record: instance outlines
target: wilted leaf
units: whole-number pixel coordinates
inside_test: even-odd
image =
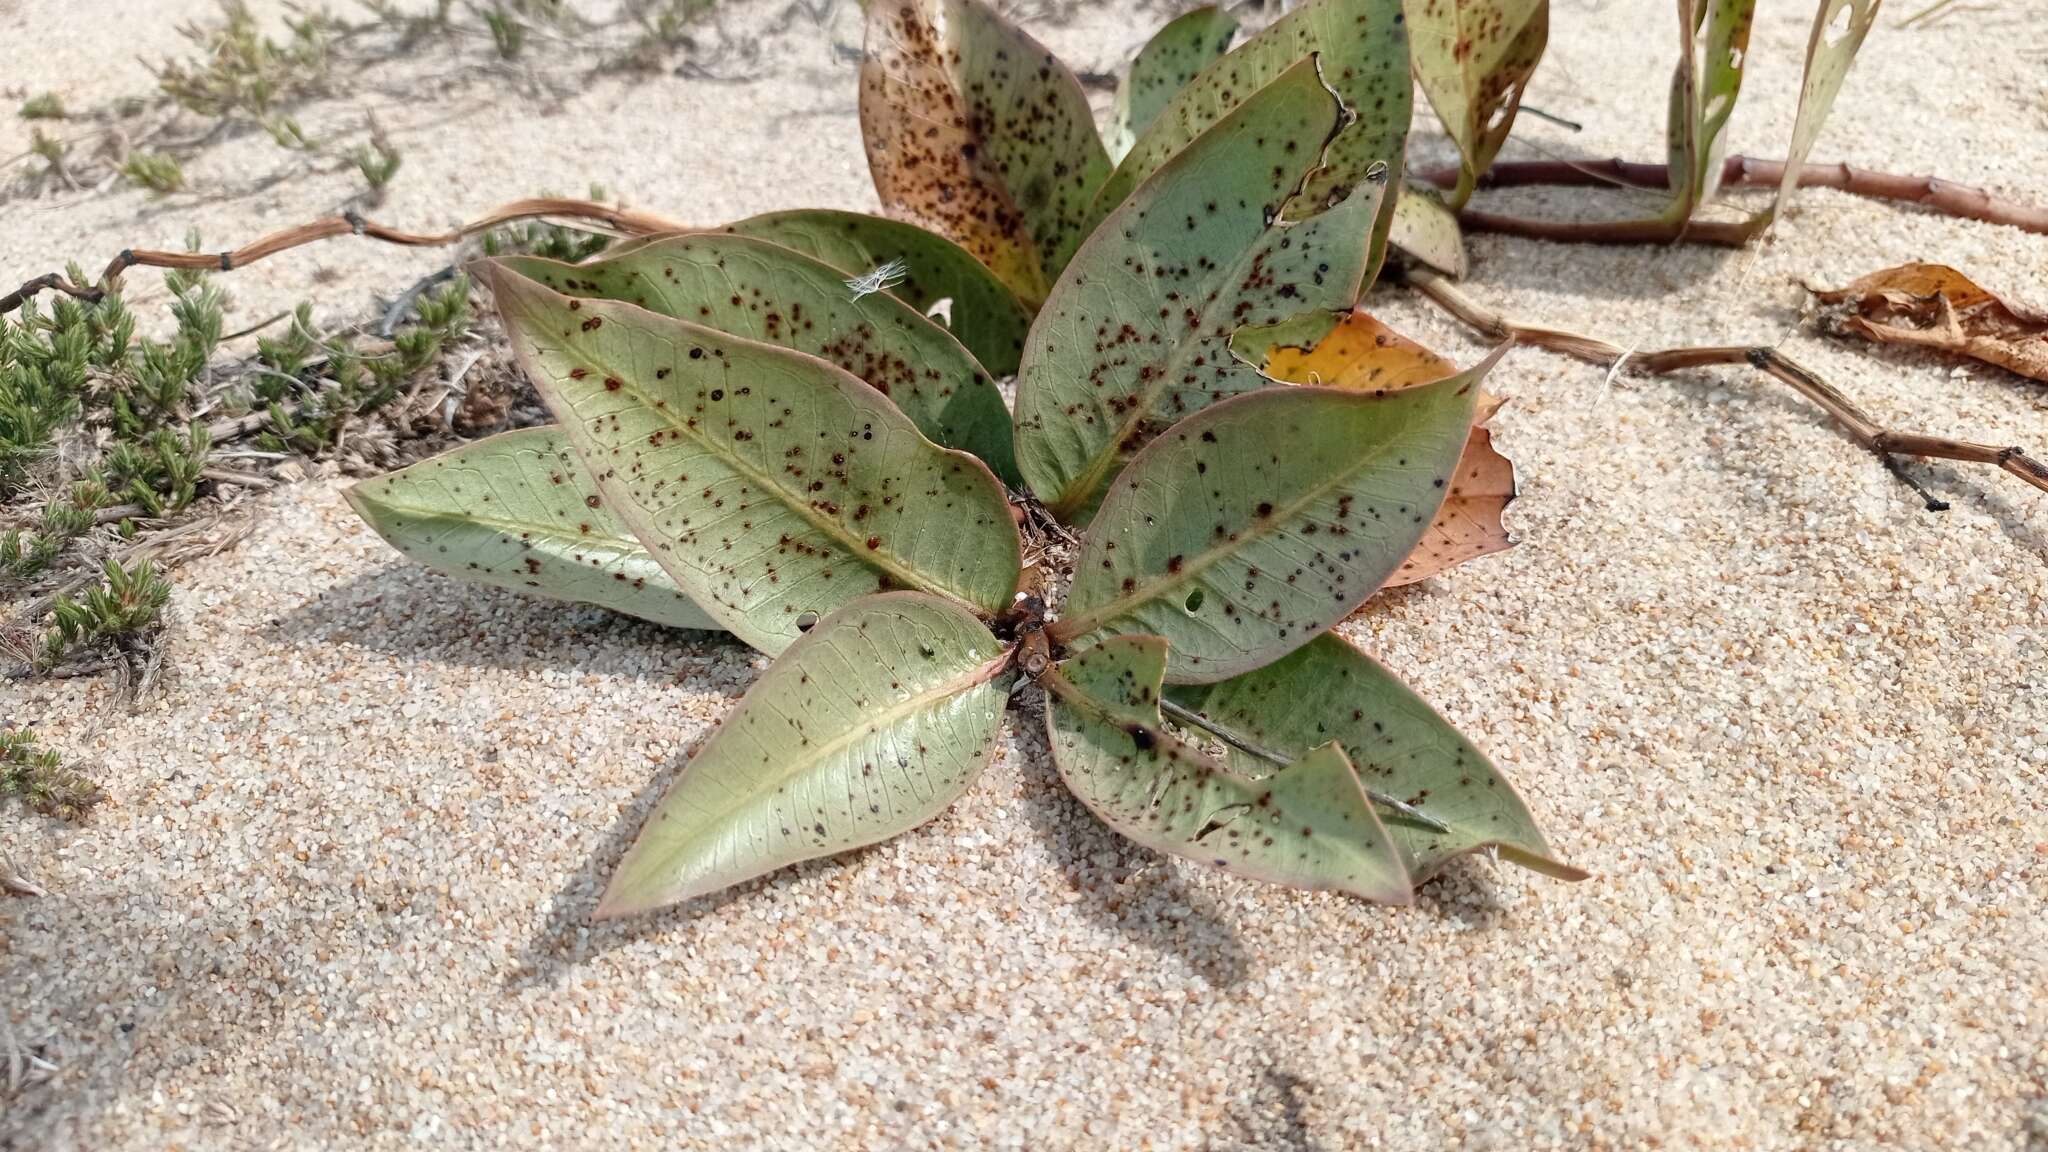
[[[660,802],[614,874],[597,912],[599,919],[629,915],[704,895],[783,867],[890,839],[935,817],[967,787],[991,758],[1006,698],[1006,654],[987,628],[960,607],[917,593],[894,593],[855,600],[822,621],[768,669],[698,751]]]
[[[344,493],[352,506],[383,538],[417,562],[456,578],[558,599],[589,603],[678,628],[722,629],[721,625],[690,601],[600,498],[596,486],[558,428],[533,428],[508,432],[457,448],[394,473],[361,482]]]
[[[1548,0],[1407,0],[1405,6],[1416,78],[1461,154],[1461,176],[1450,203],[1460,207],[1469,199],[1478,175],[1486,170],[1509,134],[1525,85],[1541,59],[1547,40]]]
[[[1468,261],[1457,216],[1427,190],[1404,184],[1399,192],[1392,219],[1389,242],[1394,248],[1425,265],[1454,278],[1462,278],[1468,270]]]
[[[1393,392],[1438,380],[1457,372],[1454,364],[1400,335],[1363,311],[1353,311],[1327,333],[1298,344],[1253,332],[1240,332],[1232,351],[1243,356],[1245,342],[1264,346],[1261,372],[1279,381],[1377,393]],[[1515,542],[1502,521],[1503,511],[1518,493],[1513,463],[1493,448],[1491,432],[1484,425],[1502,402],[1481,392],[1469,434],[1442,505],[1416,545],[1386,582],[1387,588],[1416,582],[1466,561],[1507,549]]]
[[[1797,186],[1800,170],[1820,132],[1865,36],[1873,25],[1882,0],[1820,0],[1808,44],[1801,94],[1791,143],[1781,183],[1769,215],[1780,212]],[[1829,38],[1839,20],[1843,25],[1839,35]]]
[[[1108,148],[1112,161],[1121,159],[1172,97],[1201,71],[1226,52],[1239,24],[1235,17],[1212,5],[1188,11],[1165,25],[1141,49],[1119,87]]]
[[[1455,856],[1491,845],[1510,861],[1562,879],[1583,879],[1584,873],[1556,861],[1524,803],[1489,760],[1427,703],[1381,665],[1335,634],[1326,634],[1274,664],[1215,685],[1169,689],[1168,697],[1273,752],[1297,758],[1332,740],[1346,749],[1366,786],[1405,801],[1451,829],[1444,833],[1395,813],[1385,814],[1386,825],[1410,873],[1418,884]],[[1271,771],[1269,763],[1235,749],[1224,749],[1228,766],[1249,776]]]
[[[1228,354],[1228,340],[1240,325],[1273,323],[1302,311],[1350,308],[1359,293],[1367,257],[1366,240],[1382,188],[1368,181],[1337,206],[1310,216],[1322,203],[1297,192],[1342,117],[1342,105],[1320,80],[1311,57],[1256,94],[1157,171],[1085,244],[1045,305],[1027,343],[1017,389],[1018,464],[1033,491],[1064,521],[1085,521],[1127,459],[1154,435],[1186,414],[1263,384],[1257,373]]]
[[[1969,356],[2048,383],[2048,313],[2009,303],[1988,292],[1954,268],[1941,264],[1911,263],[1868,275],[1839,290],[1814,292],[1821,302],[1838,306],[1827,319],[1831,329],[1851,332],[1878,342],[1920,346]]]
[[[770,241],[739,235],[693,234],[660,237],[577,265],[521,255],[502,258],[503,266],[566,295],[620,300],[735,335],[803,351],[837,365],[884,393],[933,442],[974,453],[1005,479],[1016,479],[1010,418],[997,386],[953,335],[886,291],[856,296],[846,287],[844,274],[830,265]]]
[[[1720,177],[1725,142],[1721,134],[1734,108],[1745,71],[1746,55],[1756,0],[1679,0],[1683,50],[1673,77],[1669,123],[1670,171],[1676,196],[1670,216],[1688,218],[1696,207],[1712,199]]]
[[[608,300],[566,298],[501,266],[491,267],[491,285],[523,367],[594,474],[602,497],[691,598],[749,644],[772,654],[798,638],[800,621],[877,590],[907,589],[947,596],[991,616],[1007,609],[1018,578],[1021,547],[1003,490],[988,469],[972,456],[934,446],[878,391],[823,360]]]
[[[1152,636],[1113,637],[1063,662],[1043,679],[1049,694],[1047,721],[1053,759],[1068,788],[1107,824],[1140,845],[1255,879],[1311,889],[1332,889],[1387,903],[1408,903],[1413,886],[1393,841],[1378,819],[1348,758],[1334,743],[1305,751],[1296,762],[1255,781],[1240,775],[1170,733],[1161,722],[1157,700],[1167,660],[1166,641]]]
[[[1050,52],[978,0],[869,0],[859,111],[872,175],[881,201],[892,213],[948,236],[981,260],[1028,305],[1038,302],[1087,231],[1089,203],[1110,168],[1085,95],[1072,73]]]
[[[1168,676],[1175,682],[1212,682],[1277,660],[1346,616],[1387,579],[1425,533],[1446,493],[1467,437],[1480,380],[1505,349],[1452,378],[1383,395],[1316,387],[1270,388],[1217,404],[1174,426],[1138,456],[1114,485],[1084,539],[1064,613],[1049,629],[1057,642],[1117,634],[1159,634],[1172,644]]]
[[[1357,117],[1327,150],[1326,168],[1309,179],[1303,203],[1322,203],[1371,178],[1387,184],[1399,180],[1412,110],[1409,46],[1400,0],[1310,0],[1211,65],[1179,91],[1148,127],[1096,195],[1091,218],[1104,219],[1155,172],[1256,94],[1314,52],[1322,54],[1325,78]],[[1376,273],[1392,216],[1393,200],[1378,204],[1365,269]]]
[[[949,330],[991,374],[1000,377],[1015,375],[1032,313],[977,259],[952,241],[912,224],[850,212],[806,209],[767,213],[728,224],[724,231],[774,241],[834,266],[851,279],[893,265],[901,270],[900,280],[886,291],[923,313],[951,300]]]

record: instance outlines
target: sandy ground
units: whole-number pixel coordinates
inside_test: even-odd
[[[90,766],[113,800],[82,828],[0,813],[0,844],[52,894],[0,903],[0,1017],[62,1072],[0,1106],[0,1148],[516,1147],[867,1148],[2048,1148],[2048,499],[1983,469],[1921,468],[1956,508],[1931,516],[1800,401],[1730,372],[1640,382],[1534,352],[1514,354],[1492,381],[1514,401],[1496,422],[1527,493],[1511,514],[1523,546],[1378,602],[1351,628],[1496,756],[1588,882],[1569,886],[1482,861],[1462,862],[1402,911],[1254,886],[1154,858],[1121,842],[1060,792],[1029,713],[989,774],[943,819],[898,841],[633,924],[586,928],[600,881],[683,756],[762,666],[741,647],[455,584],[399,562],[321,481],[267,497],[249,542],[180,574],[169,692],[130,716],[95,682],[0,685],[0,710]],[[522,193],[603,183],[632,202],[705,222],[788,205],[872,206],[853,118],[852,4],[768,37],[752,78],[638,81],[581,73],[560,101],[504,77],[446,79],[478,54],[386,69],[307,116],[342,131],[376,108],[407,156],[381,217],[426,228]],[[1993,288],[2041,297],[2048,238],[1810,192],[1761,254],[1475,242],[1471,292],[1511,313],[1632,343],[1777,341],[1882,415],[1995,443],[2048,444],[2043,387],[1985,368],[1830,343],[1799,323],[1799,279],[1835,283],[1907,258],[1952,261]],[[1874,35],[1819,152],[1880,168],[1928,171],[2038,200],[2048,188],[2048,22],[2025,3]],[[5,275],[202,231],[224,242],[339,207],[353,176],[300,170],[262,136],[227,141],[190,166],[194,190],[159,201],[125,189],[0,207]],[[1531,103],[1587,122],[1579,137],[1531,121],[1522,135],[1552,152],[1659,156],[1670,15],[1659,0],[1562,1]],[[86,105],[148,89],[129,56],[175,50],[172,26],[206,4],[0,0],[0,81]],[[310,292],[342,315],[434,266],[437,257],[342,241],[235,273],[236,316],[257,318]],[[1776,155],[1789,133],[1806,16],[1766,4],[1731,148]],[[1131,19],[1113,9],[1037,27],[1081,66],[1110,68],[1134,45]],[[1381,292],[1373,305],[1395,325],[1464,358],[1478,347],[1413,299]],[[1530,191],[1495,202],[1548,213],[1630,211],[1635,199]],[[739,6],[735,36],[781,8]],[[27,135],[0,120],[0,154]]]

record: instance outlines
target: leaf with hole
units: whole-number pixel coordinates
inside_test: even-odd
[[[1110,160],[1120,161],[1168,102],[1203,70],[1227,52],[1239,24],[1236,17],[1211,4],[1187,12],[1166,24],[1143,46],[1120,82],[1109,139]]]
[[[1204,863],[1253,879],[1311,889],[1337,890],[1389,904],[1412,901],[1412,884],[1395,843],[1375,813],[1356,772],[1341,747],[1328,743],[1303,752],[1298,761],[1256,780],[1243,776],[1173,734],[1160,722],[1159,693],[1167,662],[1167,643],[1158,637],[1121,635],[1063,661],[1042,680],[1048,691],[1047,725],[1054,762],[1069,789],[1104,822],[1141,846]]]
[[[951,240],[912,224],[853,212],[805,209],[766,213],[731,223],[722,230],[778,243],[835,267],[849,279],[894,266],[902,275],[886,291],[927,316],[944,303],[948,329],[990,373],[998,377],[1015,375],[1032,314],[981,262]]]
[[[557,599],[593,604],[677,628],[721,629],[721,625],[690,600],[661,569],[608,506],[558,428],[515,430],[469,444],[393,473],[356,484],[344,493],[354,510],[385,539],[411,559],[455,578]]]
[[[1397,813],[1380,813],[1406,867],[1417,884],[1435,874],[1451,857],[1489,847],[1514,862],[1561,879],[1584,879],[1584,873],[1556,860],[1523,801],[1488,759],[1437,712],[1384,667],[1338,635],[1326,634],[1271,665],[1217,684],[1169,688],[1167,697],[1271,752],[1296,759],[1333,740],[1347,752],[1365,786],[1406,802],[1449,828],[1436,830]],[[1274,771],[1270,762],[1227,746],[1220,755],[1231,770],[1257,778]]]
[[[1279,381],[1375,393],[1392,392],[1440,380],[1457,372],[1454,364],[1400,335],[1364,311],[1356,309],[1328,331],[1297,342],[1286,340],[1284,330],[1242,331],[1233,342],[1233,353],[1249,357],[1247,346],[1258,346],[1262,374]],[[1514,464],[1494,448],[1487,422],[1502,402],[1481,392],[1470,431],[1441,506],[1420,540],[1386,582],[1386,588],[1413,583],[1470,560],[1508,549],[1514,542],[1501,517],[1518,492]]]
[[[892,214],[948,236],[983,262],[1028,305],[1037,303],[1088,230],[1088,204],[1110,169],[1084,91],[1062,61],[979,0],[871,0],[867,5],[866,49],[860,76],[860,117],[872,177],[882,203]]]
[[[1526,84],[1541,58],[1547,42],[1548,0],[1405,0],[1415,77],[1461,155],[1460,179],[1449,200],[1454,208],[1468,201],[1478,176],[1486,170],[1509,134]]]
[[[1216,401],[1263,386],[1259,375],[1229,354],[1230,335],[1241,326],[1273,323],[1305,311],[1349,308],[1359,294],[1367,257],[1366,240],[1382,189],[1366,182],[1326,211],[1299,191],[1343,117],[1342,105],[1320,79],[1314,58],[1299,63],[1183,150],[1125,202],[1077,254],[1032,328],[1020,373],[1016,398],[1018,466],[1035,494],[1063,521],[1085,522],[1130,456],[1171,423]]]
[[[790,865],[885,841],[938,816],[973,781],[992,756],[1007,695],[1007,657],[987,628],[961,607],[935,597],[903,592],[861,598],[845,605],[789,647],[724,719],[669,788],[615,872],[598,910],[599,919],[629,915],[704,895]]]
[[[1667,218],[1685,219],[1714,198],[1722,168],[1723,132],[1734,108],[1742,84],[1756,0],[1679,0],[1682,51],[1672,82],[1668,129],[1669,167],[1676,196]]]
[[[1218,126],[1244,103],[1314,53],[1323,56],[1325,78],[1355,116],[1327,150],[1326,167],[1308,180],[1304,202],[1320,204],[1345,195],[1368,178],[1391,184],[1400,178],[1412,106],[1409,46],[1401,0],[1310,0],[1217,60],[1181,89],[1152,121],[1095,196],[1090,218],[1103,220],[1172,159]],[[1377,204],[1366,263],[1368,273],[1378,270],[1393,209],[1392,198]]]
[[[502,266],[565,295],[620,300],[734,335],[791,348],[836,364],[886,395],[932,442],[974,453],[1005,479],[1016,479],[1009,413],[994,382],[960,343],[943,328],[888,292],[854,296],[839,269],[776,243],[739,235],[694,234],[656,238],[577,265],[526,256],[501,257]]]
[[[1784,172],[1768,217],[1773,217],[1785,207],[1798,183],[1800,169],[1818,137],[1867,33],[1873,27],[1882,0],[1820,0],[1808,43],[1800,99]]]
[[[911,589],[950,598],[988,617],[1007,609],[1018,578],[1021,546],[1001,485],[978,459],[933,445],[880,393],[838,367],[808,355],[657,314],[623,302],[565,297],[501,265],[491,265],[490,283],[521,363],[592,473],[604,499],[692,599],[747,643],[772,655],[797,639],[800,620],[879,590]]]
[[[1225,679],[1278,659],[1345,617],[1386,580],[1421,539],[1442,502],[1468,435],[1481,378],[1505,350],[1505,345],[1478,365],[1447,379],[1382,395],[1319,387],[1272,388],[1224,401],[1176,425],[1139,455],[1117,481],[1085,536],[1062,617],[1049,627],[1058,642],[1118,634],[1158,634],[1172,643],[1168,680],[1195,683]]]

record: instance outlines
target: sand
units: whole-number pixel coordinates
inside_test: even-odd
[[[763,664],[739,646],[453,583],[404,563],[350,515],[332,478],[269,494],[241,547],[181,571],[169,644],[177,681],[132,716],[96,681],[0,684],[0,708],[88,767],[113,799],[82,827],[0,812],[0,847],[50,895],[0,901],[0,1019],[61,1071],[0,1104],[0,1149],[533,1147],[762,1148],[2048,1148],[2048,700],[2048,498],[1983,468],[1917,468],[1956,507],[1932,516],[1801,400],[1732,371],[1641,381],[1535,352],[1515,352],[1491,381],[1513,401],[1495,423],[1526,487],[1510,516],[1521,546],[1377,601],[1349,627],[1497,758],[1587,882],[1569,886],[1481,859],[1459,863],[1403,910],[1258,886],[1156,858],[1119,840],[1061,792],[1028,707],[992,769],[947,816],[888,845],[800,868],[653,919],[589,928],[598,886],[655,795]],[[405,92],[406,64],[308,116],[344,126],[374,107],[407,155],[382,218],[428,228],[516,195],[601,182],[633,203],[705,222],[791,205],[872,206],[853,118],[852,4],[767,37],[752,79],[582,77],[559,104],[500,77]],[[1776,342],[1889,420],[1992,442],[2048,445],[2043,387],[1988,368],[1831,342],[1800,322],[1798,281],[1837,282],[1908,258],[1951,261],[1992,288],[2042,298],[2048,238],[1811,191],[1761,252],[1570,247],[1478,238],[1469,291],[1509,313],[1634,344]],[[2047,25],[2024,5],[1874,33],[1819,153],[1881,168],[1929,171],[2037,200],[2048,187]],[[190,166],[195,191],[156,201],[130,189],[6,204],[0,234],[8,277],[201,229],[223,243],[339,206],[353,177],[314,171],[256,188],[288,160],[262,136],[226,142]],[[1525,139],[1561,154],[1659,156],[1670,13],[1654,0],[1563,4],[1530,103],[1586,122],[1582,135],[1529,122]],[[147,89],[127,55],[175,48],[170,26],[207,5],[0,0],[4,83],[61,89],[77,106]],[[258,318],[308,293],[349,316],[437,261],[344,240],[235,273],[236,317]],[[1777,155],[1789,133],[1806,16],[1766,4],[1730,149]],[[1082,67],[1110,68],[1132,47],[1135,21],[1112,9],[1035,26]],[[1480,347],[1413,297],[1382,290],[1372,306],[1394,325],[1464,360]],[[1641,210],[1641,199],[1563,190],[1499,195],[1498,206],[1560,214]],[[736,37],[781,8],[738,5]],[[0,153],[26,133],[1,120]]]

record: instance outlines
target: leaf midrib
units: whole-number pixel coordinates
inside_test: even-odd
[[[386,501],[384,507],[421,519],[450,523],[459,526],[482,526],[502,532],[526,532],[566,543],[587,541],[597,545],[607,545],[646,555],[650,554],[646,546],[632,536],[569,534],[566,530],[526,521],[507,520],[429,507],[417,507]]]
[[[1170,574],[1154,582],[1135,586],[1132,592],[1119,595],[1099,607],[1076,616],[1063,617],[1048,626],[1058,638],[1068,641],[1090,633],[1134,608],[1156,598],[1164,591],[1186,585],[1214,564],[1278,530],[1282,524],[1330,491],[1392,452],[1396,441],[1387,441],[1353,458],[1354,466],[1334,473],[1331,479],[1309,489],[1305,495],[1277,509],[1270,517],[1255,518],[1247,532],[1197,553],[1185,560],[1180,574]]]
[[[993,680],[1009,663],[1007,652],[959,677],[897,702],[877,713],[870,714],[840,734],[787,761],[773,779],[785,784],[802,776],[851,746],[856,740],[886,728]],[[734,817],[759,799],[762,789],[741,793],[735,802],[720,806],[710,822],[692,821],[700,827],[722,828],[730,826]],[[664,859],[673,859],[678,853],[689,850],[690,845],[686,842],[677,845],[674,851],[663,853]]]
[[[1133,406],[1100,451],[1093,455],[1085,471],[1065,488],[1051,506],[1051,512],[1066,521],[1105,483],[1106,474],[1126,439],[1143,420],[1154,415],[1157,399],[1183,372],[1187,356],[1208,337],[1198,335],[1192,340],[1179,340],[1150,383],[1142,385],[1136,394],[1142,402]],[[1327,167],[1329,148],[1345,127],[1342,98],[1325,85],[1324,91],[1338,111],[1323,134],[1314,162],[1304,168],[1270,224],[1265,225],[1253,243],[1245,246],[1224,274],[1209,283],[1240,283],[1238,274],[1270,245],[1272,238],[1320,216],[1322,212],[1299,221],[1287,219],[1287,212],[1298,200],[1312,178]],[[1096,235],[1110,236],[1109,220],[1132,204],[1138,192],[1174,164],[1186,150],[1244,107],[1249,98],[1208,126],[1185,147],[1135,186],[1129,196],[1097,225]],[[1196,333],[1206,333],[1218,310],[1235,304],[1244,297],[1237,292],[1227,299],[1220,296],[1200,311],[1202,323]],[[1328,213],[1343,209],[1345,201],[1323,210]],[[1225,355],[1231,334],[1222,335]],[[1148,265],[1147,280],[1157,279]]]
[[[672,430],[703,446],[711,455],[764,490],[776,493],[783,504],[839,545],[849,559],[895,577],[905,585],[962,605],[979,617],[985,608],[965,591],[946,587],[897,562],[889,550],[877,549],[863,555],[853,547],[855,540],[851,535],[841,535],[838,523],[816,513],[806,501],[791,501],[790,494],[778,481],[772,480],[740,458],[722,451],[717,441],[669,415],[667,409],[656,405],[653,397],[631,378],[635,375],[615,372],[592,352],[578,348],[573,354],[582,356],[593,368],[604,372],[607,377],[620,380],[645,409],[656,414]],[[563,351],[568,352],[577,345],[565,342]],[[630,516],[631,501],[620,515]]]

